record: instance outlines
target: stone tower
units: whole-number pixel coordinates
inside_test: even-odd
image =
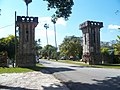
[[[101,58],[100,57],[100,28],[104,27],[103,26],[103,22],[88,21],[85,22],[81,24],[80,25],[80,30],[82,30],[83,36],[83,55],[82,59],[89,63],[90,64],[101,64],[102,62]]]
[[[35,52],[35,27],[37,26],[38,22],[38,17],[31,17],[25,16],[27,17],[23,16],[17,16],[17,20],[16,23],[19,28],[19,42],[18,51],[16,63],[16,66],[21,67],[27,67],[34,66],[36,65]]]

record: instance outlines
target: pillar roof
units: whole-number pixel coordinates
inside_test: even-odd
[[[17,24],[18,26],[22,24],[27,25],[28,25],[28,24],[37,26],[38,22],[38,17],[34,17],[22,16],[17,16]]]
[[[31,22],[38,23],[38,17],[34,17],[22,16],[17,16],[17,22],[21,23],[22,22]]]
[[[85,21],[84,23],[80,24],[80,30],[84,30],[83,29],[88,27],[93,28],[102,28],[103,26],[103,22],[90,21]]]

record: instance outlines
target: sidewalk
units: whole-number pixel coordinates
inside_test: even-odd
[[[37,72],[33,71],[35,72],[20,73],[12,73],[6,74],[8,73],[2,74],[0,74],[0,90],[31,90],[29,89],[36,90],[70,90],[58,80],[53,76],[49,74],[45,74],[41,72]]]

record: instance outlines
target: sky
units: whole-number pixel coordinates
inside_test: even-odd
[[[73,36],[82,37],[82,32],[83,31],[79,30],[79,25],[84,22],[88,20],[93,21],[103,22],[104,27],[102,28],[101,29],[100,35],[101,37],[101,41],[104,41],[109,42],[117,39],[117,35],[120,35],[120,30],[117,29],[120,28],[120,0],[72,0],[74,1],[74,5],[72,9],[72,13],[70,16],[68,21],[66,21],[62,18],[58,19],[57,23],[56,24],[56,31],[57,45],[60,45],[66,36]],[[49,24],[49,28],[47,29],[48,37],[48,43],[51,45],[55,46],[55,42],[54,27],[53,23],[51,21],[51,17],[54,13],[54,11],[53,9],[49,11],[47,9],[47,2],[42,0],[32,0],[32,3],[29,4],[29,16],[38,17],[39,17],[39,23],[35,29],[35,39],[41,39],[41,46],[43,46],[47,45],[46,34],[46,28],[45,30],[44,25],[45,23]],[[17,12],[17,16],[26,16],[26,5],[24,1],[25,0],[0,0],[0,7],[1,11],[0,20],[0,38],[5,37],[12,34],[13,35],[14,35],[15,27],[15,11]]]

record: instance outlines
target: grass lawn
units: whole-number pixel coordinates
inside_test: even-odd
[[[101,65],[94,65],[95,67],[102,68],[113,68],[120,69],[120,64],[103,64]]]
[[[5,73],[17,73],[28,72],[35,71],[39,71],[44,68],[45,68],[43,65],[39,64],[37,64],[36,67],[22,68],[18,67],[12,68],[14,67],[6,68],[7,67],[4,68],[0,67],[0,74]]]
[[[56,62],[61,62],[65,63],[74,64],[82,66],[92,67],[99,68],[115,68],[120,69],[120,64],[108,64],[96,65],[91,65],[85,64],[79,61],[66,60],[59,60]]]

